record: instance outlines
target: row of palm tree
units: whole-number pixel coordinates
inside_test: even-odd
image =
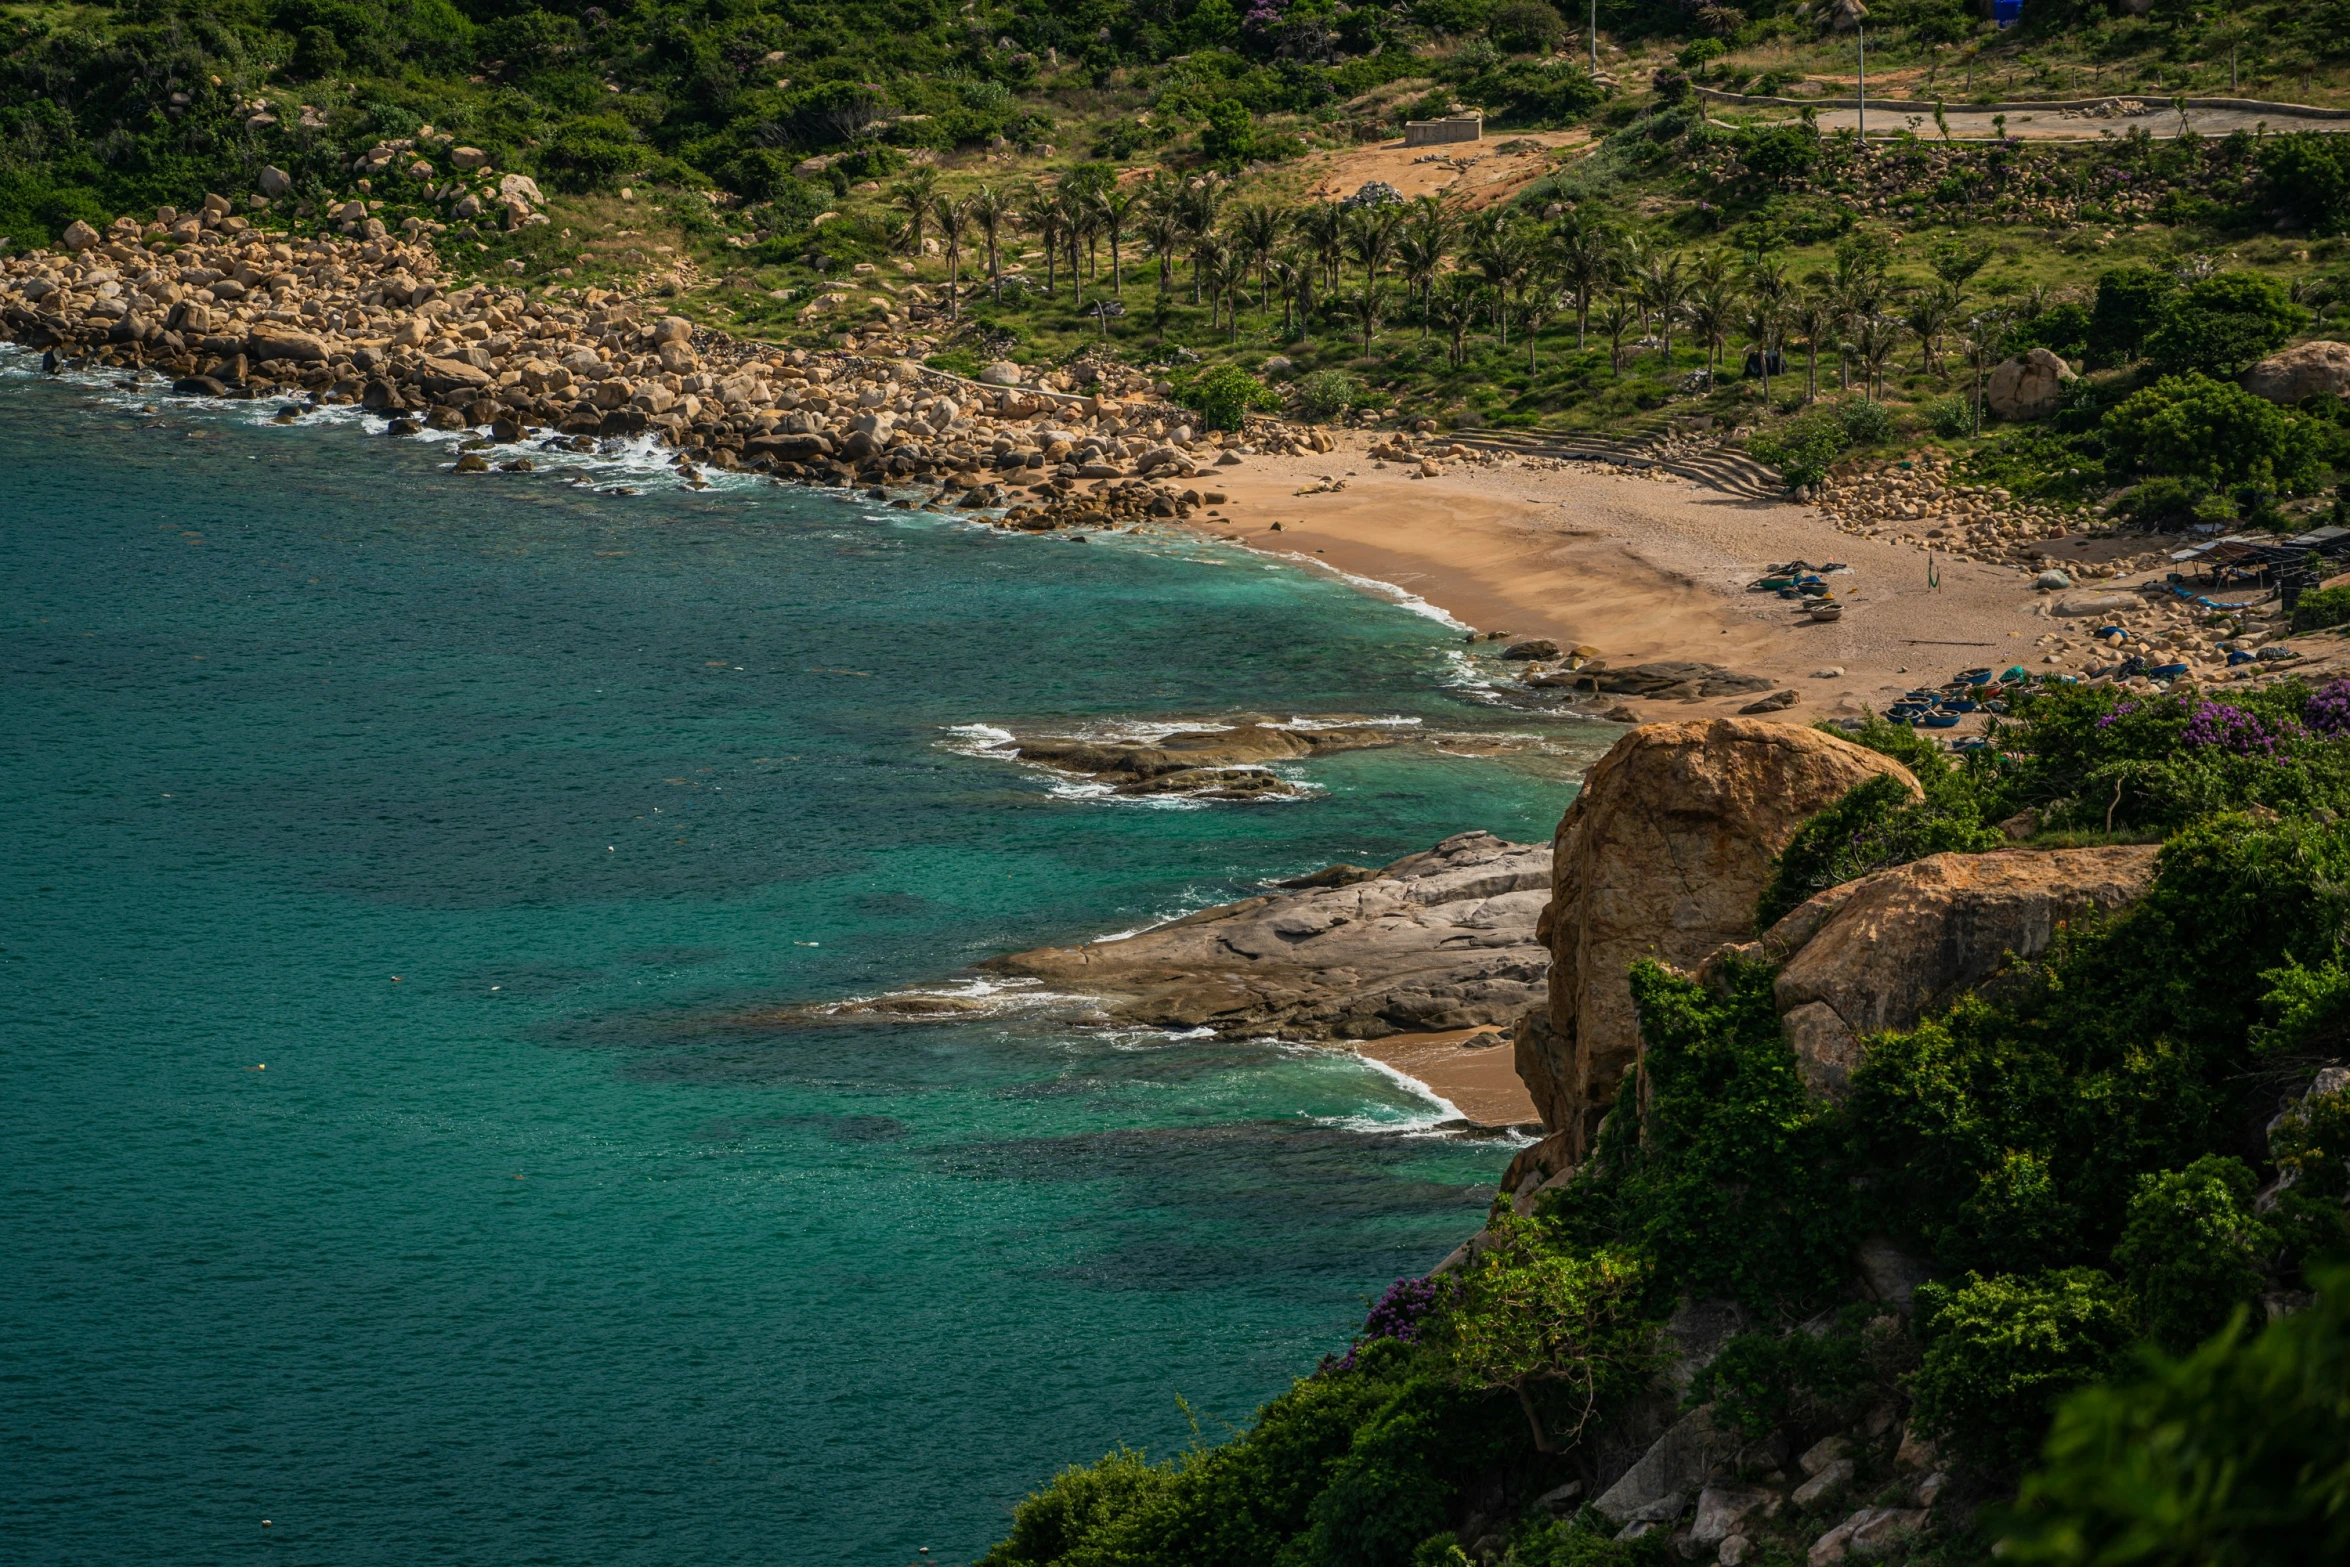
[[[1366,354],[1401,305],[1427,332],[1443,331],[1454,367],[1466,364],[1468,336],[1484,327],[1505,352],[1516,330],[1535,374],[1541,330],[1571,311],[1579,353],[1595,330],[1608,342],[1611,370],[1623,374],[1627,342],[1656,342],[1669,369],[1678,331],[1704,351],[1709,382],[1733,347],[1751,351],[1765,383],[1798,344],[1805,353],[1805,401],[1817,397],[1819,357],[1833,354],[1843,390],[1859,370],[1865,395],[1879,398],[1900,344],[1914,338],[1925,374],[1941,374],[1943,345],[1970,320],[1960,282],[1900,283],[1872,258],[1852,253],[1798,285],[1772,256],[1668,250],[1573,215],[1545,225],[1503,207],[1469,214],[1430,197],[1406,203],[1317,202],[1294,206],[1232,200],[1230,184],[1164,172],[1134,186],[1083,174],[1010,197],[986,184],[959,196],[939,191],[934,170],[921,169],[895,188],[911,249],[934,227],[947,264],[949,313],[960,313],[964,247],[974,238],[983,244],[988,286],[1000,298],[1004,280],[1002,239],[1014,227],[1033,235],[1043,250],[1046,295],[1057,296],[1063,272],[1080,311],[1106,248],[1109,295],[1123,297],[1126,242],[1137,239],[1154,260],[1158,296],[1168,298],[1186,272],[1191,302],[1210,307],[1210,326],[1237,341],[1246,298],[1266,317],[1278,300],[1284,342],[1326,317],[1358,329]],[[1980,364],[1983,332],[1978,321],[1969,358]]]

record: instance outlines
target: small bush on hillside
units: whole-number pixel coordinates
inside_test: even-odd
[[[2117,513],[2140,526],[2161,531],[2177,531],[2198,524],[2231,522],[2237,515],[2233,504],[2226,496],[2215,492],[2209,483],[2197,477],[2157,477],[2132,489],[2118,504]]]
[[[1762,431],[1748,441],[1748,450],[1756,459],[1776,468],[1790,488],[1817,485],[1851,444],[1842,422],[1829,411],[1816,409],[1775,430]]]
[[[1566,26],[1557,9],[1545,0],[1505,0],[1493,10],[1488,27],[1488,34],[1499,48],[1516,53],[1541,53],[1565,35]]]
[[[2281,208],[2316,233],[2335,233],[2350,225],[2350,148],[2343,147],[2330,135],[2312,132],[2295,132],[2265,137],[2259,148],[2259,170],[2268,204]]]
[[[2350,623],[2350,585],[2304,593],[2297,603],[2291,621],[2291,629],[2296,632],[2321,630]]]
[[[1297,382],[1294,414],[1311,422],[1333,418],[1355,406],[1363,393],[1361,384],[1343,370],[1314,371]]]
[[[1843,404],[1841,418],[1846,435],[1854,446],[1872,446],[1891,440],[1895,432],[1892,414],[1881,404],[1871,399],[1857,399]]]
[[[2223,272],[2198,281],[2164,301],[2161,317],[2143,345],[2147,358],[2165,375],[2199,374],[2231,378],[2278,349],[2309,320],[2308,312],[2294,304],[2277,281],[2251,273]]]
[[[2176,477],[2193,477],[2215,486],[2250,484],[2290,493],[2312,488],[2322,475],[2322,443],[2317,425],[2232,385],[2194,373],[2166,378],[2128,398],[2104,417],[2101,429],[2110,460],[2124,469]]]
[[[1963,395],[1952,395],[1937,399],[1927,405],[1925,412],[1926,422],[1935,434],[1947,437],[1964,437],[1974,431],[1974,414],[1971,397]]]
[[[2114,1254],[2135,1297],[2143,1326],[2156,1342],[2175,1353],[2185,1353],[2222,1328],[2236,1310],[2256,1302],[2264,1281],[2258,1262],[2274,1239],[2248,1210],[2255,1183],[2250,1170],[2233,1157],[2209,1155],[2182,1170],[2144,1176],[2130,1206],[2125,1233]]]
[[[2109,1277],[2093,1268],[2075,1268],[2028,1275],[1973,1276],[1961,1286],[1924,1285],[1917,1291],[1924,1355],[1911,1383],[1917,1425],[1975,1463],[1996,1471],[2018,1468],[2037,1452],[2057,1397],[2109,1375],[2134,1335],[2126,1294]]]
[[[1252,411],[1273,411],[1281,406],[1279,397],[1256,377],[1234,365],[1219,365],[1176,387],[1175,401],[1199,412],[1208,429],[1233,430],[1240,428],[1245,414]]]

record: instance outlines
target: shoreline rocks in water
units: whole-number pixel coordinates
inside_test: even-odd
[[[1400,738],[1394,729],[1370,724],[1304,728],[1281,724],[1266,716],[1243,716],[1228,722],[1177,731],[1153,738],[1128,740],[1048,735],[1015,736],[992,753],[1048,767],[1110,788],[1117,794],[1129,796],[1184,794],[1207,799],[1240,799],[1295,795],[1299,787],[1269,770],[1265,764],[1397,744]]]
[[[1228,1038],[1273,1034],[1306,1041],[1361,1039],[1507,1023],[1539,998],[1547,957],[1536,937],[1536,919],[1549,894],[1549,851],[1542,845],[1512,844],[1487,833],[1471,831],[1370,872],[1344,866],[1300,881],[1312,884],[1222,905],[1120,940],[1010,954],[979,965],[986,972],[1039,979],[1058,989],[1092,995],[1115,1022],[1167,1028],[1207,1027]]]
[[[103,233],[77,222],[60,251],[38,250],[0,262],[0,323],[12,341],[51,353],[53,363],[155,370],[188,396],[306,398],[316,405],[357,405],[415,426],[484,432],[493,443],[535,438],[586,450],[603,441],[650,436],[677,450],[680,465],[873,490],[936,487],[925,504],[970,510],[1015,507],[1020,532],[1108,526],[1144,518],[1182,518],[1223,498],[1184,485],[1242,437],[1201,435],[1194,414],[1156,401],[970,383],[912,362],[738,341],[674,315],[647,318],[637,301],[596,288],[532,292],[496,281],[455,284],[422,229],[394,235],[370,217],[311,235],[259,230],[214,196],[199,213],[159,208],[152,223],[122,217]],[[1331,438],[1319,430],[1256,431],[1250,450],[1330,450]]]

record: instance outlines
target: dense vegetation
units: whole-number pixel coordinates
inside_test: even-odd
[[[1925,775],[1924,804],[1860,786],[1784,862],[1801,879],[1833,860],[1824,840],[1863,844],[1841,871],[1893,862],[2031,809],[2049,841],[2162,838],[2160,870],[2147,898],[2103,922],[2076,927],[2013,983],[1874,1043],[1841,1104],[1806,1092],[1778,1025],[1769,967],[1734,966],[1714,989],[1648,963],[1632,973],[1646,1050],[1640,1093],[1620,1096],[1578,1177],[1523,1217],[1498,1203],[1485,1250],[1453,1273],[1398,1285],[1372,1312],[1356,1345],[1267,1406],[1246,1434],[1157,1466],[1131,1452],[1064,1474],[1025,1505],[991,1563],[1435,1564],[1470,1546],[1529,1564],[1647,1559],[1595,1518],[1548,1518],[1529,1499],[1597,1467],[1587,1439],[1655,1394],[1665,1319],[1685,1300],[1736,1300],[1754,1328],[1728,1342],[1685,1395],[1758,1439],[1777,1431],[1791,1452],[1889,1406],[1960,1462],[1964,1524],[1931,1547],[1945,1560],[1978,1560],[2003,1536],[2041,1561],[2317,1560],[2342,1539],[2350,1397],[2341,1380],[2350,1274],[2336,1274],[2322,1306],[2258,1331],[2264,1299],[2297,1300],[2350,1245],[2350,1095],[2299,1092],[2350,1036],[2350,971],[2340,958],[2341,892],[2350,871],[2349,682],[2216,702],[2052,686],[1961,765],[1890,725],[1863,734]],[[1935,1272],[1909,1317],[1852,1300],[1856,1248],[1889,1240]],[[1796,1545],[1851,1507],[1787,1524]],[[2306,1418],[2270,1421],[2263,1398]]]
[[[1763,92],[1849,70],[1847,47],[1816,6],[1605,0],[1595,49],[1579,9],[1533,0],[1174,0],[1050,7],[986,0],[665,0],[537,6],[522,0],[125,0],[124,4],[0,6],[0,230],[20,244],[216,190],[240,202],[267,165],[292,179],[260,221],[302,225],[333,199],[366,198],[388,224],[433,223],[459,268],[505,268],[552,287],[630,280],[732,330],[821,340],[879,331],[961,371],[1007,354],[1040,369],[1089,354],[1161,367],[1171,382],[1202,358],[1260,374],[1297,413],[1650,432],[1683,415],[1738,429],[1799,484],[1852,450],[1926,439],[1966,447],[1976,476],[2046,500],[2111,501],[2145,524],[2294,521],[2331,478],[2342,444],[2334,409],[2277,410],[2205,385],[2324,320],[2343,291],[2332,269],[2350,216],[2350,138],[2301,134],[2155,139],[2142,126],[2093,145],[1953,138],[1945,119],[1874,143],[1693,101],[1692,84]],[[1998,36],[1952,0],[1897,0],[1875,16],[1873,66],[1896,90],[1958,105],[2003,94],[2244,90],[2327,99],[2349,54],[2337,6],[2155,7],[2143,18],[2036,0],[2021,31]],[[1345,149],[1457,104],[1479,104],[1497,129],[1586,127],[1594,139],[1502,204],[1480,209],[1306,200],[1297,155]],[[1979,389],[1987,364],[2036,344],[2085,362],[2090,374],[2050,425],[1986,430]],[[464,219],[463,145],[550,193],[546,224]]]

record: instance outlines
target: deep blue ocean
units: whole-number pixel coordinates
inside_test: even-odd
[[[1130,928],[1341,859],[1376,863],[1469,827],[1544,838],[1607,732],[1587,729],[1496,761],[1403,747],[1311,763],[1303,801],[1192,806],[1095,800],[957,746],[962,726],[1102,725],[1239,711],[1397,716],[1435,727],[1535,730],[1464,691],[1458,632],[1315,572],[1161,534],[1065,543],[747,482],[695,494],[646,475],[631,496],[567,486],[558,472],[456,479],[445,447],[45,378],[0,359],[0,1257],[0,1560],[29,1563],[898,1563],[970,1560],[1037,1482],[1126,1441],[1164,1455],[1224,1432],[1347,1338],[1369,1294],[1429,1264],[1475,1226],[1509,1148],[1430,1135],[1431,1103],[1350,1055],[1076,1029],[1013,1011],[951,1023],[775,1028],[757,1013],[947,977],[990,953]]]

